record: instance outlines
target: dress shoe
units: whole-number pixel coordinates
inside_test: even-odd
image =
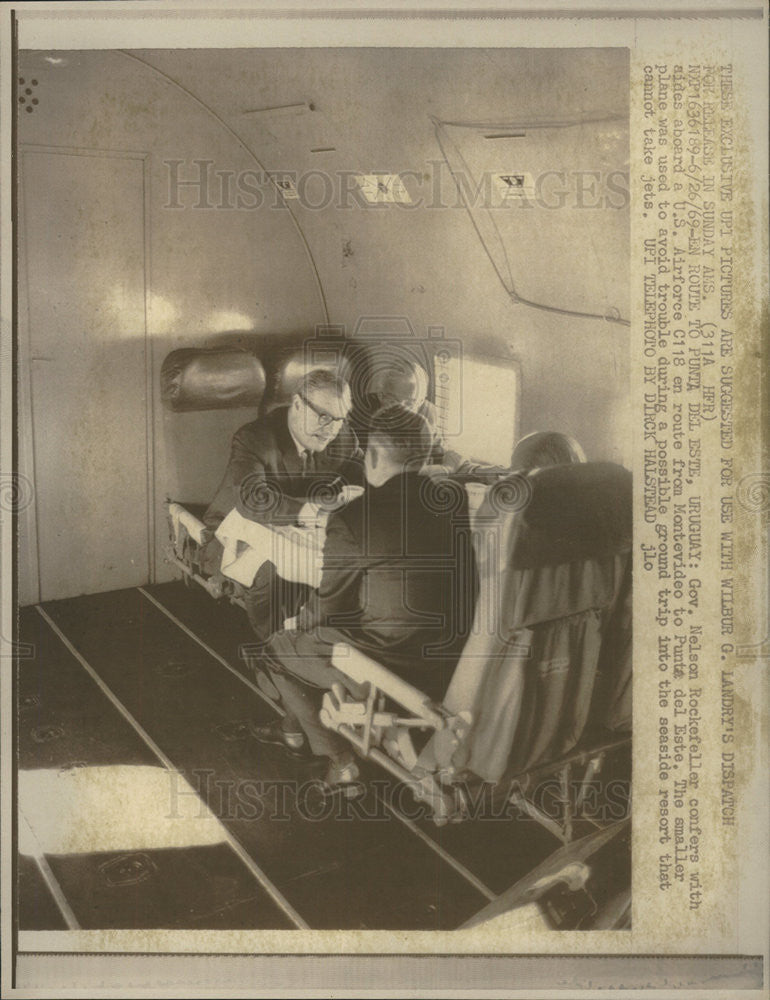
[[[360,770],[354,760],[342,761],[336,761],[332,760],[322,781],[323,793],[328,796],[341,795],[345,797],[357,797],[363,794],[365,790],[363,783],[359,780],[360,776]]]
[[[277,719],[268,724],[257,724],[253,722],[249,723],[249,730],[253,738],[265,745],[277,746],[284,750],[288,755],[296,759],[308,759],[310,753],[305,736],[302,732],[288,732],[282,729],[282,719]]]

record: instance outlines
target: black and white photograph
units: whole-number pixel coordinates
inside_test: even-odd
[[[631,494],[629,422],[629,50],[354,48],[19,51],[15,83],[17,128],[19,473],[30,502],[19,512],[17,929],[230,929],[455,930],[506,917],[509,928],[626,929],[630,926]]]
[[[296,0],[169,4],[149,1],[0,4],[0,319],[0,802],[2,996],[323,995],[615,995],[614,991],[709,991],[709,997],[759,996],[767,971],[767,751],[770,549],[767,456],[767,38],[767,11],[758,5],[684,0],[671,12],[533,1],[532,9],[344,0],[313,9]]]

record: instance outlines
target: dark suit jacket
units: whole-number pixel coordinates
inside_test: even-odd
[[[301,460],[287,424],[288,408],[280,408],[240,428],[233,437],[230,458],[226,471],[214,498],[204,516],[205,523],[214,529],[235,506],[243,516],[262,523],[294,523],[299,512],[314,490],[340,476],[348,483],[361,484],[363,480],[361,452],[354,432],[344,423],[337,436],[324,451],[313,455],[313,470],[303,473]]]
[[[329,517],[321,586],[300,614],[300,629],[317,629],[320,639],[330,632],[329,641],[337,640],[340,632],[355,646],[424,689],[427,674],[443,675],[439,693],[443,693],[447,671],[454,668],[471,625],[476,593],[476,574],[469,529],[467,499],[462,486],[453,492],[416,473],[404,473],[377,488],[368,486],[364,495]]]

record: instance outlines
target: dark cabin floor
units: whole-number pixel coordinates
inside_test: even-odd
[[[20,610],[19,641],[31,644],[32,655],[20,660],[18,684],[19,860],[17,875],[19,929],[104,928],[177,928],[456,929],[555,850],[559,842],[528,818],[509,812],[507,819],[486,818],[440,827],[421,815],[413,798],[386,773],[371,768],[365,798],[320,810],[311,783],[323,772],[315,762],[295,762],[254,742],[244,724],[250,718],[268,721],[274,714],[246,674],[238,647],[251,639],[244,612],[176,582],[52,602]],[[61,822],[68,811],[78,822]]]

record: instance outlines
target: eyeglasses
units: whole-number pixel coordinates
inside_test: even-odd
[[[335,417],[327,412],[318,408],[301,392],[297,393],[303,401],[316,415],[320,427],[326,427],[332,425],[342,424],[346,420],[344,416],[339,418]]]

